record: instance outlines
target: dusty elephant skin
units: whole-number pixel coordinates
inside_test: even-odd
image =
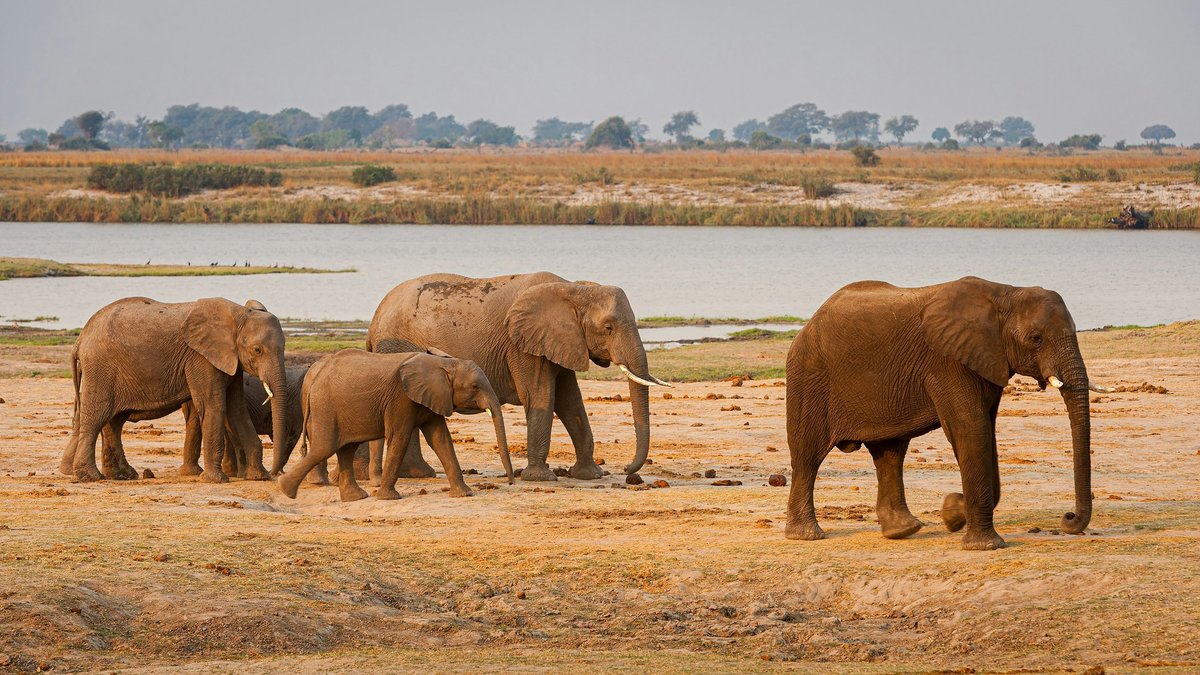
[[[513,478],[500,403],[482,371],[470,361],[418,353],[378,354],[350,348],[317,361],[305,379],[301,395],[305,434],[310,449],[305,459],[279,479],[282,493],[295,499],[300,482],[313,469],[335,454],[339,461],[338,483],[342,501],[354,501],[368,496],[356,483],[353,460],[360,443],[384,438],[389,451],[381,482],[374,496],[378,499],[399,499],[394,485],[414,430],[420,430],[441,461],[450,483],[450,495],[458,498],[473,494],[463,479],[445,418],[457,411],[468,414],[487,410],[492,417],[500,456],[510,483]],[[280,453],[284,464],[288,453]]]
[[[261,460],[262,446],[244,407],[242,372],[256,374],[273,389],[273,436],[283,439],[288,394],[284,377],[284,335],[278,319],[254,300],[243,306],[219,297],[183,303],[161,303],[141,296],[117,301],[99,310],[85,325],[72,352],[71,366],[75,391],[75,411],[71,435],[60,464],[60,471],[87,482],[103,478],[95,463],[95,442],[104,430],[112,454],[106,453],[105,469],[109,478],[136,478],[136,473],[125,461],[120,439],[121,427],[129,419],[147,420],[168,415],[189,400],[194,404],[204,430],[203,451],[206,465],[201,475],[208,482],[225,482],[228,478],[219,465],[224,451],[226,420],[248,450],[246,478],[260,480],[268,477]]]
[[[866,443],[874,461],[878,483],[876,512],[885,538],[909,537],[924,525],[910,512],[905,499],[902,466],[911,439],[941,427],[952,445],[960,468],[964,493],[947,495],[941,514],[947,528],[954,532],[966,525],[963,549],[986,550],[1005,546],[993,526],[993,513],[1000,496],[995,424],[1003,388],[1014,373],[1033,377],[1043,389],[1048,382],[1060,390],[1071,418],[1076,509],[1062,518],[1062,530],[1078,534],[1088,526],[1092,508],[1090,456],[1089,378],[1079,349],[1074,321],[1059,294],[1038,287],[1018,288],[969,277],[954,282],[919,288],[900,288],[878,281],[857,282],[844,287],[827,300],[793,342],[787,358],[787,430],[793,469],[786,536],[792,539],[821,539],[824,535],[816,520],[812,494],[818,468],[833,446],[850,453]]]
[[[628,377],[636,441],[635,456],[625,470],[631,474],[642,467],[649,450],[648,385],[662,383],[651,376],[633,312],[622,288],[585,282],[571,282],[548,272],[480,279],[440,273],[414,279],[395,287],[380,304],[368,330],[367,347],[372,352],[385,339],[401,339],[473,361],[481,367],[503,403],[522,405],[526,414],[528,463],[521,475],[523,480],[551,481],[556,479],[547,462],[553,418],[557,415],[571,437],[577,459],[568,473],[579,479],[599,479],[604,473],[594,461],[594,440],[575,373],[587,370],[590,363],[621,366]],[[430,475],[432,469],[421,459],[419,451],[407,454],[400,475],[417,477]]]
[[[272,437],[274,453],[279,454],[284,447],[290,453],[302,436],[302,416],[300,397],[302,382],[309,369],[308,365],[285,367],[287,411],[285,423],[286,436],[282,442]],[[271,435],[273,431],[272,411],[274,406],[270,404],[273,397],[268,395],[261,380],[251,374],[243,374],[243,396],[246,412],[258,436]],[[202,470],[199,464],[202,444],[202,426],[190,403],[185,403],[182,407],[186,430],[184,443],[183,464],[179,471],[184,474],[195,474]],[[222,470],[228,475],[246,478],[248,454],[227,422],[225,433],[225,452],[222,461]]]

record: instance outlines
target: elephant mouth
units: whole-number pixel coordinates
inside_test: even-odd
[[[592,356],[591,361],[597,365],[603,368],[607,368],[611,365],[611,361],[603,358]]]

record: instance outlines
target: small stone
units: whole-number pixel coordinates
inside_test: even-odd
[[[769,476],[768,483],[769,485],[775,487],[781,487],[787,485],[787,479],[784,475],[780,474],[772,474]]]
[[[155,475],[151,469],[147,468],[143,470],[142,477],[144,479],[154,479]]]
[[[421,488],[417,494],[420,495],[424,495],[428,494],[427,490],[425,488]]]
[[[650,485],[656,488],[666,488],[670,487],[669,483],[665,480],[660,479],[655,481]]]
[[[516,598],[522,600],[526,599],[526,592],[523,590],[521,590],[516,592]]]
[[[704,478],[715,478],[717,474],[715,469],[709,469],[704,472]]]
[[[36,472],[35,471],[31,471],[27,473],[27,476],[35,476],[36,474]]]
[[[778,452],[777,448],[773,446],[766,446],[765,449],[766,452]]]
[[[639,485],[634,485],[626,486],[627,489],[635,491],[640,491],[647,490],[651,489],[649,485],[641,484]]]
[[[644,463],[647,465],[652,465],[655,463],[653,459],[647,458]]]
[[[569,476],[569,472],[566,468],[562,467],[557,467],[552,470],[555,476],[561,477],[565,477]]]
[[[478,490],[495,490],[499,488],[496,484],[488,482],[483,482],[476,485],[475,488]]]
[[[1041,532],[1041,528],[1036,526],[1035,526],[1028,529],[1027,532],[1030,533],[1036,534]]]
[[[602,458],[598,458],[594,460],[597,465],[601,466],[605,465],[605,460]]]
[[[674,398],[673,393],[672,395],[670,392],[666,392],[662,394],[662,398],[665,400],[670,400]],[[3,402],[1,398],[0,402]]]
[[[472,475],[478,475],[479,471],[478,470],[473,468],[471,468],[463,470],[463,474]]]
[[[1123,497],[1119,495],[1113,494],[1107,495],[1107,499],[1112,500],[1123,500]]]
[[[6,403],[5,399],[1,397],[0,398],[0,404]],[[6,664],[0,663],[0,665],[4,665]]]
[[[640,485],[644,483],[643,478],[637,473],[632,473],[627,475],[625,479],[625,483],[629,485]]]
[[[167,554],[163,553],[164,554],[159,554],[152,557],[152,560],[156,562],[167,562],[171,557]]]
[[[12,662],[12,658],[8,655],[4,653],[0,653],[0,667],[8,666]],[[0,402],[3,402],[3,399],[0,399]]]
[[[721,480],[717,480],[711,483],[711,485],[716,486],[738,486],[742,485],[742,481],[739,480],[723,479]]]
[[[705,425],[701,422],[695,422],[690,425],[692,427],[702,427]]]

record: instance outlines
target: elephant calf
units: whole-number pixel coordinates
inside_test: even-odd
[[[314,363],[301,389],[304,431],[310,449],[307,456],[278,480],[283,494],[295,499],[300,482],[312,470],[336,453],[339,462],[338,481],[342,501],[354,501],[368,496],[357,484],[352,460],[360,443],[384,438],[389,450],[382,480],[374,495],[378,499],[398,499],[395,484],[412,433],[419,428],[445,468],[453,498],[472,495],[462,476],[445,418],[455,412],[470,414],[487,410],[493,419],[501,459],[510,484],[513,476],[500,402],[482,370],[472,362],[420,353],[378,354],[349,348]],[[288,452],[280,455],[286,463]]]

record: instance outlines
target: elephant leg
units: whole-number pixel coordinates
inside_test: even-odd
[[[315,468],[309,472],[309,482],[316,485],[327,486],[332,484],[328,470],[328,460],[326,459],[317,464]],[[307,457],[308,453],[308,446],[307,437],[302,440],[301,453],[301,457]]]
[[[527,465],[520,475],[523,481],[556,481],[557,477],[550,468],[547,462],[551,437],[551,430],[554,417],[555,399],[554,374],[549,366],[543,366],[523,400],[525,410],[527,427]]]
[[[356,450],[354,462],[355,478],[360,481],[372,481],[371,468],[371,443],[360,443]]]
[[[244,477],[244,475],[238,476],[237,443],[237,439],[227,419],[225,427],[225,450],[222,457],[221,468],[229,476]]]
[[[446,473],[450,486],[449,496],[454,497],[467,497],[473,494],[465,481],[453,447],[452,438],[444,418],[439,418],[422,425],[421,431],[441,462]]]
[[[819,467],[831,449],[815,433],[799,431],[794,434],[789,432],[789,443],[792,460],[792,482],[788,499],[787,518],[785,533],[786,538],[797,540],[818,540],[824,538],[824,532],[817,522],[813,497]]]
[[[604,475],[603,470],[594,462],[594,440],[582,397],[574,371],[564,370],[558,375],[554,409],[557,416],[568,432],[576,453],[576,462],[569,470],[569,476],[578,479],[598,479]]]
[[[331,429],[322,429],[319,425],[310,424],[307,430],[314,433],[305,436],[308,444],[308,452],[302,456],[301,460],[279,476],[278,483],[282,493],[291,498],[296,498],[299,485],[310,472],[317,467],[325,464],[337,451],[337,432]],[[343,477],[339,476],[339,484]]]
[[[192,399],[201,422],[202,446],[202,453],[204,461],[204,469],[200,475],[202,481],[218,483],[228,482],[228,478],[221,468],[221,461],[224,450],[225,431],[224,427],[226,398],[224,388],[212,383],[207,383],[192,392]]]
[[[993,512],[998,499],[998,460],[994,431],[994,421],[990,421],[977,411],[960,415],[945,414],[939,409],[944,431],[953,448],[959,464],[963,490],[961,498],[954,494],[948,495],[943,505],[943,520],[951,530],[959,513],[966,526],[962,546],[965,550],[989,550],[1005,547],[1005,542],[994,529]]]
[[[182,466],[178,469],[178,474],[188,476],[202,474],[202,469],[199,463],[202,441],[201,420],[194,406],[190,402],[183,404],[182,408],[185,424],[185,433]]]
[[[368,493],[357,484],[354,475],[353,466],[354,454],[358,444],[345,445],[337,451],[338,463],[338,484],[341,501],[348,502],[360,500],[367,497]]]
[[[418,432],[414,429],[399,468],[399,477],[410,478],[430,478],[436,476],[436,470],[426,462],[422,456],[419,440]],[[372,467],[378,457],[381,464],[384,444],[382,440],[372,441],[371,447],[373,452]]]
[[[232,436],[236,436],[237,444],[225,448],[226,454],[232,456],[234,465],[238,475],[248,480],[270,480],[270,475],[262,462],[262,443],[246,410],[241,376],[236,376],[231,382],[226,395],[226,420]],[[237,456],[239,451],[243,454],[240,462]],[[282,453],[282,447],[275,450]]]
[[[138,478],[138,473],[128,462],[123,448],[122,437],[122,430],[126,417],[118,417],[111,420],[102,430],[102,460],[103,472],[109,480],[134,480]]]
[[[901,539],[912,535],[922,528],[924,524],[912,514],[906,503],[903,479],[903,462],[907,452],[909,443],[909,439],[901,439],[867,444],[875,465],[878,482],[876,512],[884,538]]]
[[[386,439],[387,461],[374,494],[375,498],[381,500],[390,500],[399,499],[400,495],[395,489],[395,484],[400,474],[400,469],[403,464],[406,453],[410,452],[415,440],[417,431],[414,429],[406,434],[402,431],[390,435],[385,439],[378,441],[381,446]],[[372,441],[372,449],[377,441]]]
[[[73,455],[72,471],[76,479],[80,482],[90,482],[100,480],[104,477],[96,466],[95,448],[97,439],[106,423],[98,420],[88,420],[81,425],[80,432],[75,445]]]

